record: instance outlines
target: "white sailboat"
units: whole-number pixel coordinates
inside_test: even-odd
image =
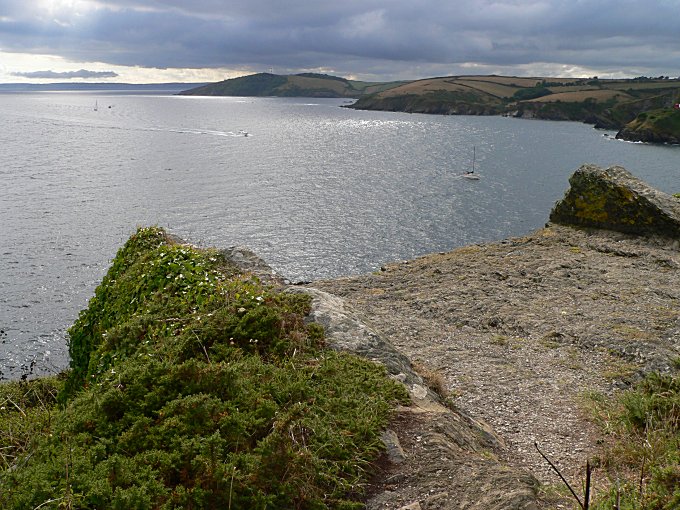
[[[475,171],[476,149],[474,145],[473,147],[473,152],[472,169],[467,172],[463,174],[463,177],[470,180],[479,180],[479,176],[473,172],[475,172]]]

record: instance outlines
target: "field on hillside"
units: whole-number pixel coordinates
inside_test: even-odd
[[[460,79],[455,82],[467,87],[481,91],[499,98],[511,98],[519,90],[524,87],[515,86],[508,84],[509,85],[487,80],[465,79]]]
[[[600,90],[602,89],[590,90],[579,90],[556,93],[529,100],[531,102],[541,102],[545,103],[550,102],[582,102],[589,99],[599,102],[605,102],[612,99],[617,99],[620,101],[633,100],[631,96],[618,90]]]
[[[453,83],[446,79],[438,78],[433,79],[421,80],[407,83],[380,93],[381,97],[390,97],[402,95],[413,94],[419,95],[439,91],[446,91],[450,92],[455,91],[466,91],[466,87],[459,84]]]
[[[289,76],[287,84],[281,86],[281,90],[287,90],[296,87],[303,89],[329,89],[339,94],[342,94],[347,91],[347,82],[340,80],[335,80],[303,76]]]
[[[619,100],[633,100],[632,96],[620,93],[632,90],[653,94],[657,89],[660,93],[675,88],[680,89],[680,80],[600,80],[596,78],[589,79],[537,77],[530,78],[497,76],[452,76],[426,79],[409,82],[380,93],[381,97],[392,97],[403,94],[421,95],[437,91],[448,91],[475,92],[500,98],[510,99],[519,90],[543,87],[551,93],[550,100],[547,95],[539,100],[542,102],[561,101],[582,101],[591,97],[597,101],[606,101],[619,93]]]

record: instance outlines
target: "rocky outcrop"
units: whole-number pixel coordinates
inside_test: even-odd
[[[220,254],[229,262],[244,271],[252,274],[261,280],[276,285],[282,285],[289,282],[283,278],[270,266],[260,257],[254,252],[248,248],[243,246],[233,246],[220,250]]]
[[[489,464],[496,455],[517,474],[523,466],[545,485],[561,486],[561,481],[533,446],[536,441],[572,484],[583,479],[586,460],[601,456],[600,446],[608,440],[584,412],[584,394],[611,396],[649,371],[673,373],[680,350],[680,253],[677,240],[653,239],[606,230],[584,229],[553,224],[525,237],[462,247],[450,252],[427,255],[416,259],[388,264],[375,273],[313,282],[312,286],[343,298],[345,305],[368,319],[371,329],[384,335],[400,352],[439,373],[456,409],[490,425],[506,446],[504,450],[491,449],[487,452]],[[417,500],[421,508],[467,508],[468,494],[460,477],[468,473],[480,495],[481,471],[467,472],[449,464],[417,466],[425,446],[435,447],[439,436],[422,424],[429,433],[404,431],[407,418],[390,426],[397,433],[408,460],[400,465],[401,473],[391,464],[382,488],[395,493],[382,496],[394,498],[413,488],[398,504],[377,506],[382,509],[406,507]],[[441,454],[448,461],[466,462],[474,455],[459,447],[457,455]],[[438,507],[435,503],[443,496],[460,495],[460,506]],[[608,485],[604,470],[599,469],[593,485],[599,493]],[[573,508],[573,501],[541,503],[541,508]],[[419,486],[429,488],[415,494]]]
[[[680,145],[680,137],[674,134],[665,133],[660,131],[648,128],[638,128],[628,124],[618,131],[616,138],[619,139],[629,141],[649,143],[668,144]]]
[[[563,199],[557,202],[550,214],[550,221],[560,224],[611,230],[635,235],[652,236],[680,239],[680,202],[677,198],[652,188],[622,167],[614,166],[605,169],[589,164],[580,167],[569,179],[570,186]]]

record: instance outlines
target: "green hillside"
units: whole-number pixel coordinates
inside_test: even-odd
[[[307,73],[292,75],[278,75],[267,73],[261,73],[232,79],[198,87],[181,92],[180,95],[216,96],[279,97],[297,97],[356,98],[366,93],[375,93],[399,84],[401,82],[381,83],[355,81],[323,74]]]
[[[487,76],[450,76],[413,81],[360,97],[351,108],[418,113],[495,115],[554,120],[568,120],[586,122],[602,128],[618,129],[635,118],[640,113],[651,109],[670,107],[680,94],[680,80],[639,78],[622,80],[603,80],[595,78],[578,79],[570,78]]]
[[[672,108],[661,108],[643,112],[637,115],[635,119],[624,126],[617,135],[617,138],[633,141],[680,144],[680,110]]]

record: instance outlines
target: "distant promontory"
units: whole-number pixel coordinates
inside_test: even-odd
[[[357,81],[323,74],[307,73],[292,75],[277,75],[269,73],[260,73],[206,85],[183,91],[180,95],[282,97],[353,98],[357,101],[347,107],[355,109],[451,115],[502,115],[523,118],[578,121],[591,124],[598,128],[618,130],[617,138],[633,141],[676,144],[680,142],[680,110],[674,108],[680,100],[680,79],[640,77],[629,79],[567,78],[497,76],[448,76],[409,81],[377,82]]]
[[[180,92],[180,95],[215,96],[275,97],[357,98],[367,94],[373,94],[405,82],[367,82],[351,80],[324,74],[306,73],[291,75],[279,75],[268,73],[259,73],[205,85]]]

